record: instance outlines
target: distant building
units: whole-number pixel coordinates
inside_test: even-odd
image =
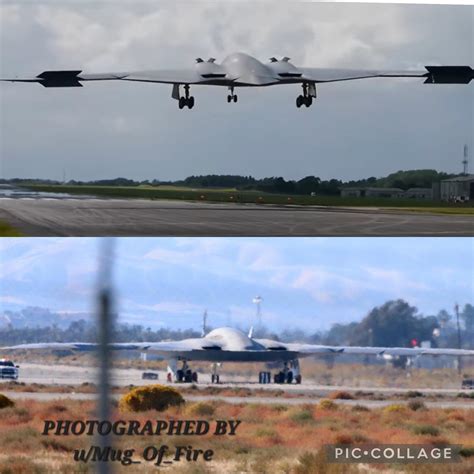
[[[444,201],[461,201],[474,200],[474,175],[461,176],[442,180],[440,184],[440,198]]]
[[[356,187],[347,187],[341,189],[341,197],[374,197],[397,198],[404,198],[404,191],[399,188],[392,188]]]
[[[430,200],[433,199],[433,192],[432,188],[411,188],[404,192],[404,197],[408,198],[421,199],[426,199]]]

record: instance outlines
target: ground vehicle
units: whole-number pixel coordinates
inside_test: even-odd
[[[462,389],[474,389],[474,379],[464,379],[462,382],[462,386],[461,384]]]
[[[4,359],[0,359],[0,378],[3,379],[7,378],[14,379],[14,380],[18,379],[19,373],[18,368],[19,370],[19,366],[15,365],[11,360]]]
[[[146,379],[157,380],[158,378],[158,374],[154,372],[143,372],[142,375],[142,379]]]

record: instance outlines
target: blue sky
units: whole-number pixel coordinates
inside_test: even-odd
[[[121,176],[137,179],[180,179],[195,174],[235,174],[300,179],[308,175],[348,180],[383,175],[402,169],[432,168],[449,172],[460,172],[463,146],[466,142],[472,150],[474,85],[423,85],[420,79],[374,79],[318,85],[318,99],[310,110],[295,109],[295,99],[302,89],[295,85],[257,89],[238,90],[239,104],[226,104],[226,88],[192,87],[197,107],[181,112],[171,97],[171,86],[122,82],[87,83],[83,88],[45,89],[38,84],[0,84],[0,176],[63,179],[97,179]],[[215,57],[218,63],[235,51],[247,52],[265,62],[271,57],[289,56],[297,66],[401,70],[420,70],[426,65],[473,65],[473,6],[319,3],[288,1],[211,1],[34,1],[5,0],[0,6],[0,76],[30,76],[54,69],[81,69],[88,72],[192,68],[197,57]]]
[[[251,299],[257,295],[263,296],[262,311],[264,324],[275,329],[296,327],[312,330],[328,328],[331,324],[359,320],[373,307],[390,299],[403,298],[424,314],[432,314],[443,308],[451,310],[455,303],[473,303],[474,287],[474,239],[467,238],[121,238],[114,241],[114,284],[116,292],[116,304],[121,320],[153,327],[200,328],[202,312],[207,309],[211,326],[232,325],[247,328],[254,322],[256,309]],[[100,238],[0,239],[0,311],[21,309],[26,306],[42,306],[74,317],[94,311]]]

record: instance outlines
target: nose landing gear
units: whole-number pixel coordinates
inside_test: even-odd
[[[313,101],[317,96],[316,91],[316,87],[314,83],[303,83],[302,85],[303,91],[303,95],[299,95],[296,100],[296,104],[297,108],[301,108],[304,104],[307,108],[312,105]]]

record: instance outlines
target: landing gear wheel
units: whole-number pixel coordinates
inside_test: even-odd
[[[195,101],[194,97],[192,96],[188,98],[187,101],[188,108],[191,109],[194,107]]]
[[[293,372],[291,371],[289,371],[286,376],[286,382],[289,384],[291,384],[293,380]]]
[[[310,96],[308,96],[304,98],[304,103],[306,107],[310,107],[312,104],[312,97]]]
[[[197,372],[193,372],[192,375],[192,381],[196,383],[198,382],[198,376]]]
[[[179,100],[179,104],[178,102],[179,108],[179,109],[183,109],[185,106],[187,101],[185,97],[180,97]]]
[[[238,96],[236,95],[234,95],[233,98],[234,103],[237,103],[238,99]]]
[[[305,98],[301,95],[299,95],[296,100],[296,104],[297,108],[300,108],[303,104]]]
[[[302,378],[303,377],[299,374],[295,376],[295,383],[297,384],[301,384]]]
[[[232,97],[233,96],[229,95],[227,97],[227,102],[230,103],[231,103],[232,99]]]

